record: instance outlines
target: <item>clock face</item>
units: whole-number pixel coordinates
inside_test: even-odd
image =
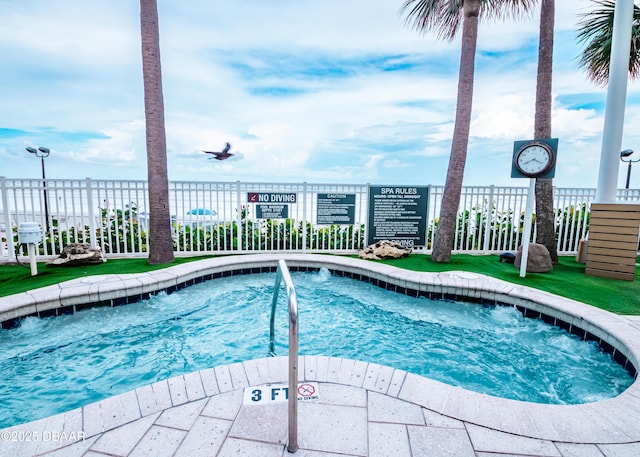
[[[526,146],[517,153],[515,160],[515,166],[523,175],[533,177],[541,175],[547,172],[553,165],[553,154],[551,150],[546,144],[534,143]]]

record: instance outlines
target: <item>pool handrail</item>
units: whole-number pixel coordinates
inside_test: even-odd
[[[287,266],[285,260],[281,258],[278,262],[271,309],[270,328],[270,337],[269,356],[275,356],[275,313],[280,286],[283,280],[287,293],[288,299],[289,321],[289,363],[288,384],[289,388],[288,395],[288,433],[289,437],[287,447],[288,453],[294,453],[298,450],[297,433],[297,383],[298,361],[298,312],[296,291]]]

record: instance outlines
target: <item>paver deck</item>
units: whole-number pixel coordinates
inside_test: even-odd
[[[366,456],[500,457],[511,456],[572,457],[631,457],[640,455],[640,385],[637,381],[617,398],[579,406],[547,405],[509,400],[476,393],[387,367],[360,361],[320,356],[300,357],[299,382],[317,383],[319,399],[299,402],[298,433],[299,450],[294,455],[309,457]],[[287,456],[287,403],[252,404],[244,400],[244,391],[287,382],[287,358],[276,357],[217,367],[172,378],[45,419],[0,430],[0,456],[102,457],[107,456]],[[507,295],[514,303],[520,301],[577,322],[623,351],[636,368],[640,349],[640,319],[614,315],[583,304],[475,274],[456,272],[433,275],[409,272],[357,260],[308,255],[244,256],[243,265],[256,265],[286,257],[289,264],[332,265],[405,284],[422,284],[455,293],[481,293],[482,297]],[[17,297],[0,299],[0,315],[17,317],[22,311],[66,305],[65,299],[81,303],[79,294],[114,294],[114,276],[80,280]],[[175,267],[152,280],[153,275],[121,275],[117,279],[126,290],[153,290],[155,283],[176,284],[177,278],[196,277],[205,269],[223,268],[223,260],[213,259],[205,264]],[[239,261],[228,257],[226,265]]]

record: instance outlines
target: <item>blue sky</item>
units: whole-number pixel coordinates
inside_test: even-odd
[[[192,0],[185,2],[158,0],[170,180],[314,182],[444,185],[454,121],[460,42],[438,41],[433,34],[420,35],[406,25],[398,13],[402,0]],[[139,31],[139,2],[128,0],[0,1],[0,176],[31,179],[40,176],[40,164],[24,147],[49,147],[53,153],[46,160],[47,178],[146,179],[146,159]],[[479,33],[473,115],[464,185],[527,185],[524,181],[510,178],[513,141],[531,138],[533,130],[538,29],[538,13],[517,22],[483,24]],[[579,14],[591,5],[588,0],[557,0],[556,5],[553,135],[559,138],[559,155],[555,183],[559,187],[596,187],[600,156],[606,88],[590,83],[576,65],[580,49],[574,37]],[[640,150],[640,94],[638,83],[629,84],[623,147]],[[201,149],[220,150],[228,140],[237,156],[223,162],[208,159]],[[640,188],[640,166],[630,184]],[[619,182],[622,187],[626,170],[621,163]]]

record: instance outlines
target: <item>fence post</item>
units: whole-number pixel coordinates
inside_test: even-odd
[[[303,207],[302,209],[303,213],[302,236],[302,252],[305,253],[307,252],[306,246],[307,236],[307,229],[306,231],[307,223],[307,183],[303,181]]]
[[[3,209],[3,213],[5,232],[7,247],[7,253],[9,259],[15,257],[15,249],[13,237],[13,229],[11,219],[10,211],[8,203],[8,192],[6,184],[6,177],[2,176],[0,178],[0,190],[2,201]]]
[[[489,250],[489,245],[491,233],[491,224],[492,214],[494,195],[495,186],[491,184],[490,188],[490,192],[488,204],[487,221],[486,219],[485,227],[483,247],[484,252],[485,256]]]
[[[368,243],[369,235],[369,230],[371,229],[369,226],[370,214],[369,216],[370,206],[370,187],[371,187],[370,183],[366,183],[365,188],[366,189],[365,194],[365,203],[364,201],[365,209],[365,219],[366,223],[365,224],[364,237],[363,248],[367,247]]]
[[[427,195],[428,193],[427,209],[425,233],[425,244],[423,253],[426,255],[429,250],[429,245],[433,238],[433,232],[435,231],[435,217],[432,219],[431,214],[435,212],[436,208],[436,198],[434,194],[434,187],[431,183],[426,187],[428,188]],[[434,227],[431,231],[431,237],[430,234],[430,226]],[[434,221],[432,225],[430,222],[432,220]],[[433,206],[431,203],[433,199]]]
[[[97,232],[96,221],[95,206],[93,202],[92,188],[91,179],[87,177],[85,180],[87,196],[88,208],[89,221],[90,237],[90,244],[93,249],[97,248]]]
[[[241,195],[241,183],[239,180],[235,182],[237,186],[236,197],[236,201],[237,223],[237,231],[238,249],[239,253],[243,251],[242,234],[242,218]]]

